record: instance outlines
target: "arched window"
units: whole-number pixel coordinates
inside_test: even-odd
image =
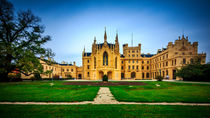
[[[108,66],[108,56],[107,52],[104,52],[103,55],[103,65]]]
[[[136,73],[134,72],[131,73],[131,78],[135,78],[136,77]]]
[[[183,64],[186,64],[186,59],[184,57],[183,62]]]
[[[115,57],[115,69],[117,69],[117,57]]]
[[[94,69],[96,69],[96,57],[94,57]]]
[[[194,61],[194,60],[191,58],[190,61],[192,65]]]

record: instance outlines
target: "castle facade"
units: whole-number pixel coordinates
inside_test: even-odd
[[[43,78],[47,78],[56,77],[65,78],[72,77],[77,79],[92,80],[102,80],[103,75],[107,75],[109,79],[113,80],[132,79],[154,79],[158,75],[162,76],[169,79],[180,79],[175,76],[176,71],[182,67],[193,62],[195,57],[199,57],[202,64],[205,64],[206,58],[206,53],[198,54],[198,42],[194,42],[192,43],[188,41],[188,37],[183,36],[178,38],[174,43],[170,42],[168,43],[167,48],[158,49],[157,54],[141,54],[141,44],[135,47],[129,47],[127,43],[123,45],[123,54],[120,54],[119,47],[120,45],[118,39],[118,34],[116,34],[115,43],[113,44],[107,42],[107,35],[105,29],[104,38],[104,43],[96,43],[96,37],[92,45],[92,52],[86,52],[84,48],[82,55],[82,66],[80,67],[76,66],[75,62],[72,64],[59,64],[57,63],[49,65],[44,61],[40,60],[43,66],[45,72],[47,70],[52,70],[52,73],[47,75],[42,75]]]

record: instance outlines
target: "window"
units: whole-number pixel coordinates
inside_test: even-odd
[[[132,66],[132,70],[133,69],[136,67]]]
[[[149,66],[147,66],[147,70],[149,70]]]
[[[123,64],[123,60],[121,63]]]
[[[147,61],[147,64],[149,64],[149,61]]]
[[[86,61],[89,63],[89,60]]]
[[[96,57],[94,57],[94,69],[96,69]]]
[[[176,58],[175,60],[175,66],[176,64]]]
[[[70,69],[67,69],[67,73],[69,70]]]
[[[142,70],[144,70],[144,66],[142,66]]]
[[[90,68],[88,64],[87,67],[88,70]]]
[[[130,59],[129,62],[130,64]]]
[[[133,57],[135,57],[134,53],[132,56]]]
[[[166,58],[168,58],[168,54],[166,54]]]
[[[142,64],[144,64],[144,61],[142,61]]]
[[[133,62],[134,64],[134,59]]]
[[[115,69],[117,69],[117,57],[115,57]]]
[[[132,52],[133,53],[135,53],[134,49]]]
[[[61,70],[64,72],[64,69]]]
[[[122,71],[123,70],[123,66],[121,66]]]
[[[108,66],[108,55],[106,51],[105,51],[103,55],[103,64],[104,66]]]
[[[136,66],[136,69],[138,69],[138,66]]]
[[[191,58],[190,60],[191,64],[195,61]]]
[[[144,73],[142,73],[142,78],[144,78]]]
[[[129,56],[130,58],[130,55]]]
[[[166,62],[166,66],[168,66],[168,62]]]
[[[184,57],[183,62],[183,64],[186,64],[186,59]]]
[[[130,70],[130,66],[128,66],[129,71]]]
[[[90,77],[89,71],[88,73],[87,71],[87,76]]]
[[[149,73],[146,73],[146,78],[149,78]]]
[[[71,72],[73,72],[73,69],[71,69]]]
[[[135,62],[138,63],[138,60]]]

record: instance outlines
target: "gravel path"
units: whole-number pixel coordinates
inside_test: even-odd
[[[96,97],[94,100],[93,104],[118,104],[120,103],[116,100],[115,99],[111,93],[110,89],[107,87],[100,87],[100,88]]]

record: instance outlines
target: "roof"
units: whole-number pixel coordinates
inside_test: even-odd
[[[157,54],[162,52],[163,51],[164,51],[168,48],[162,48],[162,50],[160,49],[158,49]]]
[[[65,66],[72,66],[72,64],[60,64],[58,65]]]
[[[104,44],[105,43],[103,43],[99,44],[95,44],[98,46],[99,46],[101,49]],[[115,44],[107,43],[110,49],[112,46],[115,46]]]
[[[150,57],[154,56],[154,54],[141,54],[141,57]]]
[[[91,53],[89,52],[86,53],[85,52],[83,56],[91,56]]]

